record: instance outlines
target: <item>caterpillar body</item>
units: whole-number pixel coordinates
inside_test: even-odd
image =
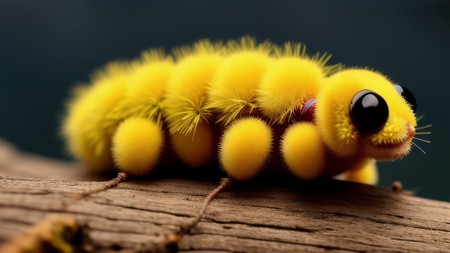
[[[245,180],[253,178],[267,166],[287,168],[291,173],[305,180],[342,175],[349,180],[373,184],[377,181],[376,160],[394,160],[407,155],[411,148],[413,138],[416,133],[415,100],[410,91],[399,85],[395,84],[382,74],[365,68],[345,68],[339,65],[327,65],[330,55],[324,54],[307,55],[302,44],[288,43],[282,46],[276,46],[268,42],[259,43],[248,36],[238,40],[224,43],[205,40],[197,42],[193,46],[176,49],[172,55],[166,55],[160,50],[151,50],[144,53],[137,61],[111,63],[92,76],[90,85],[78,88],[69,102],[62,129],[69,151],[93,170],[102,171],[118,168],[122,171],[135,176],[147,174],[157,166],[160,159],[171,150],[183,162],[191,167],[200,167],[216,159],[228,175],[237,180]]]

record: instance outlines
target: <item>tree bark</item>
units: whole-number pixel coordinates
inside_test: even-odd
[[[347,252],[448,252],[450,248],[450,203],[420,198],[403,193],[371,186],[333,180],[324,180],[310,183],[276,176],[277,181],[265,180],[236,184],[218,195],[210,205],[203,220],[178,242],[179,252],[320,252],[324,251]],[[154,250],[181,226],[192,219],[200,210],[204,197],[217,186],[217,182],[168,177],[140,180],[132,179],[118,186],[82,199],[76,199],[72,195],[99,186],[98,182],[81,180],[89,178],[77,164],[49,159],[22,153],[5,143],[0,143],[0,244],[4,244],[42,220],[49,214],[67,214],[73,216],[86,232],[82,235],[89,237],[91,250],[97,252],[138,252]]]

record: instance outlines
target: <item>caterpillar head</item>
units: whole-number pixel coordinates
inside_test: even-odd
[[[337,73],[329,77],[326,84],[320,92],[317,102],[316,120],[322,135],[324,143],[336,154],[343,157],[350,156],[360,153],[365,156],[380,160],[392,160],[400,158],[408,154],[412,144],[412,139],[415,135],[416,119],[414,114],[416,105],[415,99],[407,89],[399,85],[394,84],[381,74],[365,69],[348,69]]]

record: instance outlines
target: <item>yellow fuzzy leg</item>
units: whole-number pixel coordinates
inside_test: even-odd
[[[130,118],[121,123],[113,137],[113,157],[116,164],[121,171],[138,176],[148,174],[155,166],[159,158],[163,144],[163,134],[161,129],[155,122],[141,118]]]
[[[316,179],[322,175],[325,165],[325,156],[324,149],[321,143],[319,129],[311,123],[298,123],[288,128],[282,140],[281,147],[281,152],[284,160],[288,166],[290,171],[301,179],[310,180]]]
[[[363,167],[355,169],[352,170],[345,173],[345,179],[349,181],[363,183],[373,185],[377,184],[378,180],[378,171],[376,165],[376,161],[372,159],[370,161],[366,163]]]
[[[238,180],[246,180],[255,176],[263,167],[264,163],[267,159],[271,150],[272,142],[272,133],[270,127],[262,120],[255,118],[247,118],[238,120],[224,132],[220,146],[219,159],[225,171],[231,176]]]
[[[216,142],[215,138],[214,131],[211,126],[206,123],[200,123],[197,127],[194,133],[188,134],[187,135],[177,132],[171,135],[171,140],[175,151],[179,158],[188,165],[192,167],[200,167],[204,165],[212,159],[214,155],[216,148]]]

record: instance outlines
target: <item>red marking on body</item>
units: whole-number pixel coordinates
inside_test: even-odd
[[[314,99],[309,99],[305,104],[301,109],[301,110],[298,111],[296,119],[299,121],[315,122],[314,121],[315,116],[316,100]]]

